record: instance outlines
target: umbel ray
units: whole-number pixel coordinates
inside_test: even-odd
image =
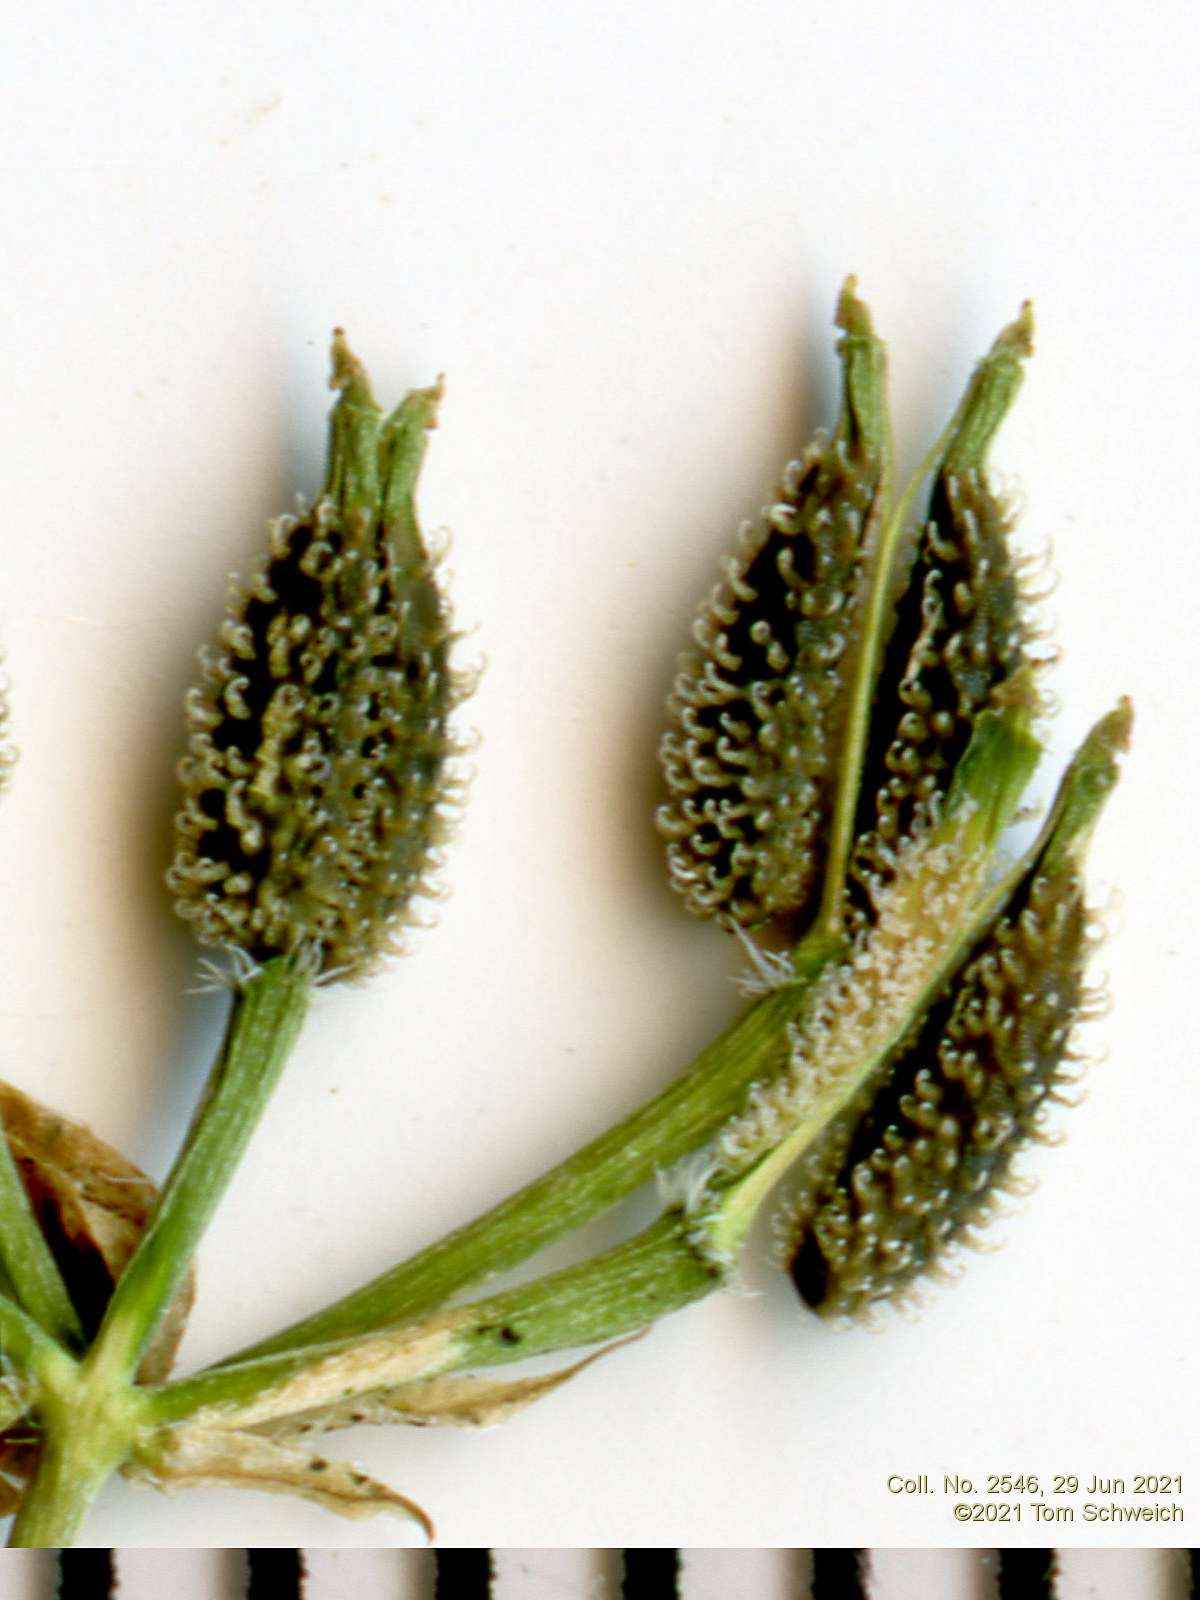
[[[842,404],[835,427],[787,469],[759,524],[746,526],[699,618],[668,704],[660,828],[670,880],[690,913],[715,920],[750,951],[753,1004],[664,1091],[549,1173],[334,1304],[193,1375],[170,1376],[192,1292],[192,1259],[299,1034],[314,986],[367,977],[386,959],[432,881],[456,806],[453,713],[470,686],[452,662],[456,635],[414,501],[441,385],[415,391],[385,415],[340,332],[333,342],[334,403],[326,481],[311,507],[272,525],[265,554],[231,599],[186,708],[187,740],[169,886],[177,911],[234,971],[229,1024],[200,1105],[162,1189],[85,1129],[5,1086],[0,1147],[0,1506],[14,1514],[12,1545],[66,1547],[111,1472],[161,1488],[244,1486],[298,1495],[351,1517],[393,1509],[433,1527],[412,1499],[317,1450],[320,1434],[362,1423],[494,1423],[553,1390],[608,1347],[728,1283],[756,1215],[778,1206],[781,1260],[805,1305],[827,1318],[855,1318],[902,1296],[983,1223],[1071,1072],[1093,926],[1084,897],[1083,861],[1132,725],[1127,701],[1099,720],[1069,763],[1033,842],[1016,848],[1011,829],[1042,751],[1046,666],[1025,564],[1012,547],[1012,514],[987,473],[988,448],[1018,391],[1033,332],[1029,307],[996,340],[920,472],[900,493],[894,484],[883,347],[850,279],[838,303]],[[513,1288],[488,1294],[486,1283],[665,1174],[658,1216],[630,1240]],[[534,1355],[591,1350],[551,1373],[519,1366]]]

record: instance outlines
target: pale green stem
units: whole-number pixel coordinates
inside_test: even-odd
[[[2,1126],[0,1130],[0,1259],[17,1301],[49,1334],[65,1346],[78,1349],[84,1340],[81,1325],[49,1246],[39,1228]]]
[[[22,1376],[37,1376],[51,1364],[70,1360],[48,1332],[27,1312],[6,1296],[0,1295],[0,1356],[15,1367]]]
[[[270,964],[239,993],[212,1084],[142,1244],[118,1286],[99,1337],[76,1379],[77,1403],[71,1408],[40,1410],[45,1443],[39,1469],[26,1498],[13,1541],[29,1545],[68,1544],[105,1476],[125,1459],[131,1446],[130,1428],[83,1427],[82,1415],[130,1406],[133,1373],[264,1106],[305,1012],[308,982],[284,962]],[[765,999],[665,1095],[496,1212],[418,1258],[415,1274],[389,1274],[365,1299],[369,1324],[417,1314],[418,1305],[440,1305],[454,1288],[501,1270],[620,1199],[660,1169],[708,1138],[743,1099],[750,1082],[779,1069],[787,1021],[800,1011],[807,984],[799,980]],[[538,1309],[537,1349],[556,1348],[609,1335],[606,1329],[642,1326],[715,1285],[711,1268],[672,1245],[655,1246],[660,1224],[644,1240],[532,1286],[523,1298],[483,1302],[465,1331],[462,1360],[474,1364],[503,1359],[508,1340],[488,1343],[486,1307]],[[250,1394],[318,1361],[330,1346],[314,1349],[310,1332],[300,1348],[222,1369],[156,1392],[137,1389],[139,1407],[154,1399],[153,1415],[185,1416],[225,1389]],[[18,1329],[29,1322],[13,1307]],[[363,1316],[361,1295],[350,1316]],[[813,974],[822,965],[814,949]]]
[[[223,1047],[204,1099],[133,1258],[117,1284],[100,1331],[87,1359],[88,1370],[114,1385],[129,1382],[162,1317],[183,1280],[203,1232],[224,1193],[268,1101],[304,1020],[312,978],[287,957],[270,960],[237,991]]]
[[[65,1547],[71,1543],[90,1502],[109,1474],[127,1458],[144,1404],[134,1384],[137,1365],[185,1275],[201,1237],[232,1176],[267,1103],[304,1020],[312,976],[287,957],[266,962],[236,993],[223,1047],[187,1138],[135,1253],[115,1289],[98,1336],[86,1358],[78,1365],[38,1332],[39,1348],[28,1320],[15,1306],[0,1305],[0,1331],[12,1334],[36,1363],[42,1388],[35,1405],[42,1441],[37,1470],[22,1500],[10,1542],[13,1547]]]
[[[97,1492],[127,1452],[125,1446],[115,1450],[97,1450],[95,1441],[80,1430],[66,1426],[44,1433],[37,1469],[23,1496],[9,1539],[9,1548],[63,1548],[71,1546],[80,1525]]]
[[[809,986],[826,961],[842,950],[822,940],[806,940],[797,955],[797,981],[765,997],[698,1057],[688,1071],[661,1094],[561,1164],[493,1209],[333,1305],[230,1359],[234,1360],[341,1339],[421,1315],[459,1291],[521,1263],[541,1249],[616,1205],[653,1177],[708,1141],[728,1117],[740,1110],[750,1086],[779,1072],[787,1056],[787,1025],[800,1015]]]
[[[9,1540],[10,1548],[63,1548],[71,1545],[90,1504],[110,1473],[128,1457],[137,1428],[145,1420],[146,1410],[141,1398],[120,1385],[106,1390],[87,1383],[82,1368],[59,1351],[57,1364],[44,1369],[45,1384],[37,1406],[42,1435],[37,1467],[21,1501]]]
[[[664,1316],[716,1290],[728,1274],[699,1253],[692,1242],[693,1220],[679,1209],[671,1209],[636,1237],[587,1262],[471,1305],[472,1321],[456,1333],[456,1369],[487,1366],[616,1338],[645,1329]]]
[[[634,1238],[590,1260],[451,1312],[395,1330],[396,1347],[423,1345],[428,1333],[449,1326],[447,1338],[433,1344],[429,1364],[413,1377],[504,1363],[611,1339],[647,1328],[661,1317],[715,1290],[724,1279],[723,1271],[699,1254],[690,1241],[691,1220],[679,1210],[671,1210]],[[257,1423],[270,1411],[270,1393],[300,1372],[313,1373],[323,1363],[353,1349],[352,1339],[302,1351],[280,1352],[214,1370],[145,1392],[148,1416],[164,1426],[217,1406],[227,1413],[212,1420],[237,1427],[236,1407],[254,1404]],[[340,1378],[335,1400],[352,1398],[354,1382]]]

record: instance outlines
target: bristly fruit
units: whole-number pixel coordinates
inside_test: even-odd
[[[1088,920],[1082,882],[1083,854],[1127,741],[1132,712],[1126,702],[1098,724],[1070,766],[1039,844],[1016,866],[998,866],[998,850],[1041,749],[1033,724],[1046,707],[1024,567],[1011,545],[1013,517],[986,472],[989,446],[1018,392],[1033,341],[1028,304],[982,360],[948,429],[903,495],[892,504],[883,351],[849,280],[838,307],[846,391],[839,430],[787,476],[785,497],[728,568],[728,583],[702,609],[696,633],[704,654],[683,661],[662,753],[670,800],[659,813],[672,881],[693,911],[745,929],[780,917],[791,951],[757,962],[768,982],[809,987],[790,1026],[788,1058],[759,1081],[710,1147],[689,1200],[694,1245],[711,1260],[729,1263],[762,1200],[788,1171],[792,1188],[784,1254],[801,1297],[824,1314],[854,1314],[907,1288],[947,1245],[986,1219],[1019,1151],[1040,1129],[1044,1103],[1062,1088],[1075,1023],[1084,1011]],[[910,506],[927,476],[933,481],[925,517],[910,523]]]
[[[892,581],[898,593],[881,663],[859,790],[849,889],[852,903],[870,917],[871,903],[892,875],[898,846],[935,817],[982,709],[1003,697],[1004,686],[1026,668],[1029,691],[1036,691],[1036,669],[1044,664],[1033,651],[1037,634],[1011,542],[1015,517],[987,475],[987,454],[994,435],[1022,385],[1024,360],[1032,353],[1032,311],[1027,304],[1018,319],[1003,330],[974,375],[935,471],[926,518],[906,547],[900,547]]]
[[[787,1255],[791,1276],[803,1300],[826,1316],[853,1315],[902,1292],[948,1248],[988,1221],[1016,1157],[1040,1133],[1046,1107],[1067,1080],[1074,1027],[1084,1009],[1088,927],[1081,869],[1088,839],[1117,775],[1116,756],[1126,746],[1133,717],[1126,701],[1096,726],[1068,770],[1043,838],[1000,915],[942,999],[927,1013],[917,1042],[894,1062],[886,1082],[854,1129],[840,1165],[811,1183],[792,1201]]]
[[[169,881],[178,909],[205,943],[232,948],[256,963],[286,953],[305,959],[319,974],[358,977],[372,970],[389,950],[414,896],[429,892],[429,875],[446,828],[447,765],[455,747],[446,722],[464,687],[450,666],[451,620],[415,516],[414,495],[429,429],[434,428],[441,387],[414,391],[387,417],[376,404],[362,368],[338,331],[334,338],[332,386],[341,392],[331,418],[330,456],[324,488],[309,511],[273,524],[268,556],[245,586],[234,586],[217,653],[204,659],[202,684],[188,696],[189,744],[179,771],[184,794]]]
[[[887,450],[883,348],[849,279],[837,307],[843,380],[842,414],[833,435],[786,468],[776,500],[764,509],[762,526],[744,525],[738,553],[726,563],[726,578],[702,608],[694,630],[699,652],[683,658],[670,703],[671,723],[661,754],[670,798],[657,812],[672,882],[693,913],[749,927],[803,906],[819,878],[836,782],[838,754],[864,601],[864,569],[875,532]]]

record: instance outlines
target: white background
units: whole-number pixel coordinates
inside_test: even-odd
[[[608,5],[190,0],[179,6],[10,0],[0,15],[0,611],[21,761],[0,820],[0,1064],[5,1075],[163,1172],[215,1038],[220,1003],[186,998],[196,963],[161,890],[184,691],[220,608],[224,574],[252,561],[265,520],[319,483],[329,329],[342,322],[386,401],[445,370],[449,389],[422,488],[425,522],[453,528],[456,612],[489,665],[465,719],[483,738],[438,929],[367,991],[326,993],[205,1247],[185,1365],[201,1364],[312,1309],[496,1200],[663,1085],[737,1012],[737,951],[673,902],[651,824],[662,704],[694,610],[735,530],[836,402],[830,319],[840,278],[853,269],[889,343],[900,458],[915,462],[952,407],[976,357],[1027,295],[1037,302],[1040,350],[995,462],[1020,477],[1030,543],[1053,540],[1060,574],[1059,753],[1124,691],[1139,711],[1135,750],[1094,850],[1095,877],[1123,896],[1105,951],[1115,1009],[1088,1039],[1108,1051],[1060,1149],[1030,1155],[1040,1191],[918,1320],[842,1335],[807,1317],[757,1249],[744,1268],[753,1296],[724,1295],[682,1314],[500,1431],[344,1435],[334,1443],[429,1508],[446,1543],[501,1546],[938,1544],[993,1542],[950,1521],[948,1500],[888,1495],[887,1474],[1180,1475],[1196,1517],[1196,837],[1198,221],[1197,27],[1191,5],[867,0],[609,0]],[[104,1492],[83,1532],[94,1545],[392,1545],[416,1536],[401,1522],[344,1523],[305,1505],[248,1494],[190,1493],[172,1504],[117,1482]],[[1075,1525],[1053,1543],[1184,1544],[1180,1527]]]

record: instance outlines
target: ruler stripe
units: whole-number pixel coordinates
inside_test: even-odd
[[[301,1553],[299,1549],[247,1549],[246,1554],[246,1600],[301,1600],[304,1569]]]
[[[1121,1548],[1073,1548],[1062,1551],[889,1549],[862,1551],[858,1583],[873,1600],[995,1600],[1001,1558],[1009,1591],[1025,1600],[1044,1593],[1058,1600],[1189,1600],[1197,1562],[1194,1550]],[[147,1548],[109,1551],[0,1551],[0,1600],[107,1600],[114,1591],[119,1600],[245,1600],[249,1558],[255,1558],[257,1580],[263,1580],[263,1560],[288,1561],[296,1577],[299,1551]],[[706,1600],[807,1600],[809,1551],[793,1549],[700,1549],[679,1551],[634,1551],[631,1556],[677,1562],[678,1583],[665,1599]],[[362,1549],[303,1551],[308,1574],[299,1592],[305,1600],[433,1600],[436,1558],[425,1550]],[[494,1600],[620,1600],[623,1551],[616,1549],[495,1550]],[[488,1552],[441,1552],[443,1569],[463,1561],[486,1564]],[[1034,1561],[1032,1592],[1021,1563]],[[275,1587],[270,1600],[286,1600],[285,1592]],[[660,1600],[661,1588],[645,1600]],[[1053,1555],[1053,1577],[1045,1578]]]
[[[435,1573],[434,1600],[488,1600],[492,1592],[493,1568],[490,1549],[451,1549],[434,1551]]]
[[[857,1549],[812,1549],[811,1600],[866,1600],[862,1580],[862,1552]]]
[[[622,1600],[677,1600],[679,1592],[679,1553],[677,1549],[653,1548],[627,1548],[623,1550]]]
[[[112,1550],[63,1550],[58,1553],[58,1600],[112,1600],[114,1583],[113,1554]]]
[[[1051,1600],[1052,1593],[1051,1584],[1054,1565],[1054,1551],[1050,1549],[1006,1549],[999,1552],[998,1595],[1000,1600]]]

